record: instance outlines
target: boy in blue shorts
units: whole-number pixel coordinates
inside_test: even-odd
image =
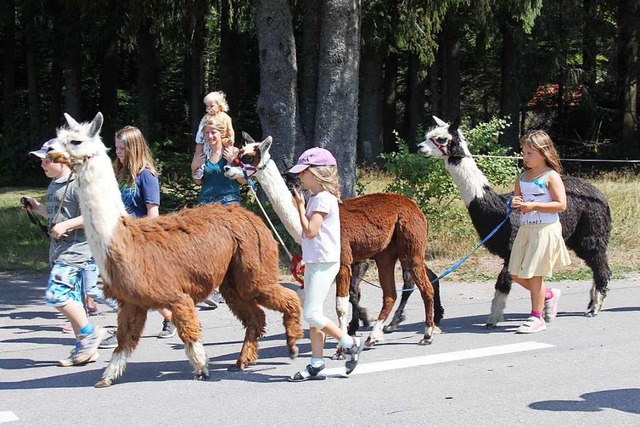
[[[69,165],[64,163],[54,163],[46,158],[47,151],[56,139],[52,139],[44,143],[40,150],[29,152],[40,159],[42,168],[46,176],[52,179],[46,194],[46,203],[42,204],[30,197],[25,198],[29,209],[47,218],[48,232],[50,240],[49,259],[52,266],[46,292],[46,305],[53,306],[69,320],[74,330],[76,344],[68,357],[59,361],[59,366],[67,366],[80,365],[95,361],[99,358],[98,347],[107,334],[102,328],[89,323],[83,303],[83,280],[90,280],[97,277],[95,264],[83,228],[83,220],[80,210],[75,177],[71,172]]]

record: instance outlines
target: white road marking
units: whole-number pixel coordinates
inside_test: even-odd
[[[537,350],[553,347],[555,345],[535,342],[525,342],[519,343],[452,352],[416,357],[378,362],[357,364],[359,365],[350,376],[369,373],[386,371],[441,363],[469,359],[512,353]],[[334,368],[324,371],[326,376],[345,376],[345,367],[340,368]],[[366,360],[366,351],[364,354]]]
[[[13,421],[18,421],[19,419],[16,414],[10,411],[3,411],[1,412],[0,413],[0,423],[8,422]]]

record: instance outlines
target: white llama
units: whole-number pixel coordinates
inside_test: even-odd
[[[269,137],[257,144],[248,134],[243,133],[244,139],[250,142],[240,151],[241,161],[244,167],[234,166],[225,166],[225,176],[235,179],[246,174],[256,177],[273,206],[274,210],[290,233],[299,233],[292,236],[299,241],[301,234],[301,227],[298,214],[292,202],[291,194],[275,163],[271,158],[269,152],[273,139]],[[354,232],[349,227],[347,217],[354,218],[350,205],[355,205],[354,213],[361,208],[357,207],[370,199],[367,209],[369,213],[381,209],[387,209],[385,216],[391,218],[395,215],[411,215],[413,225],[426,220],[414,203],[399,195],[383,195],[379,194],[344,200],[341,206],[341,221],[342,233],[348,240],[357,239],[358,232]],[[383,308],[366,343],[371,346],[384,340],[383,326],[395,302],[396,293],[392,283],[388,283],[394,278],[385,277],[384,287]],[[346,282],[338,280],[336,300],[336,311],[340,328],[347,332],[354,334],[353,321],[347,331],[347,320],[349,299],[347,289],[341,289]],[[363,259],[359,244],[351,244],[349,250],[342,252],[343,259],[346,253],[350,260],[342,260],[342,264],[350,265],[354,261],[363,261],[371,257],[375,259],[386,243],[380,242],[383,246],[371,252]],[[439,322],[443,313],[438,292],[435,292],[435,324]],[[359,223],[354,226],[365,229],[371,217],[366,215],[358,215]],[[440,330],[432,324],[426,333],[422,344],[430,343],[433,332]],[[422,235],[417,239],[426,245],[426,227],[415,232]],[[401,310],[405,305],[401,305],[394,317],[399,323],[403,318]],[[354,312],[359,309],[356,301],[352,297],[351,302],[354,306]],[[373,242],[381,238],[372,233],[369,237]],[[411,239],[408,233],[403,235],[399,239]],[[426,270],[424,262],[420,262],[420,268]],[[408,294],[403,294],[403,302],[408,298]],[[388,205],[383,201],[387,199],[392,199]],[[384,229],[385,225],[379,224],[379,228]],[[425,259],[423,250],[420,259]],[[405,277],[411,277],[411,273],[407,273]],[[435,277],[431,271],[429,277]],[[434,308],[429,308],[432,315]],[[403,257],[402,262],[409,258]],[[423,299],[428,297],[423,294]]]
[[[257,216],[238,206],[207,205],[156,218],[129,218],[124,207],[110,158],[99,136],[103,115],[99,112],[91,123],[80,124],[65,113],[68,127],[58,129],[57,140],[48,156],[54,160],[61,155],[68,159],[78,176],[81,208],[88,242],[105,281],[105,294],[119,301],[117,338],[118,345],[97,387],[106,387],[123,374],[127,361],[139,342],[149,309],[168,308],[173,312],[173,320],[198,380],[208,377],[208,360],[201,338],[201,328],[194,303],[202,300],[218,286],[229,307],[245,326],[245,342],[234,367],[241,370],[257,361],[258,346],[257,341],[264,333],[266,322],[263,306],[283,313],[290,357],[296,357],[298,350],[295,341],[303,336],[300,324],[301,310],[297,294],[279,285],[278,247],[269,230]],[[195,255],[206,252],[206,257]]]

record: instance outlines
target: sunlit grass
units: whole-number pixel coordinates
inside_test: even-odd
[[[619,176],[611,174],[589,181],[603,191],[609,200],[613,221],[613,228],[609,248],[609,260],[615,278],[621,278],[628,274],[640,272],[640,177],[629,175]],[[26,213],[19,208],[19,198],[25,194],[43,197],[45,189],[0,188],[0,271],[16,271],[42,273],[48,271],[48,242],[40,230],[30,223]],[[439,274],[472,250],[480,242],[463,203],[459,200],[455,204],[457,215],[446,224],[429,222],[429,245],[427,257],[430,267]],[[501,268],[503,261],[481,248],[465,263],[449,276],[450,280],[469,281],[494,281]],[[379,170],[359,170],[359,186],[366,193],[383,192],[392,179],[391,175]],[[554,272],[554,279],[590,280],[592,271],[572,253],[572,264]],[[498,192],[507,192],[509,188],[499,188]]]
[[[24,195],[42,198],[45,193],[45,189],[0,188],[0,271],[17,271],[38,273],[48,271],[49,267],[48,256],[48,239],[37,226],[31,224],[25,211],[19,208],[19,200]]]
[[[613,226],[608,251],[610,264],[615,278],[621,278],[628,274],[640,272],[640,176],[609,174],[588,181],[601,190],[609,200]],[[454,204],[460,215],[456,215],[456,219],[447,224],[440,224],[430,220],[429,245],[427,257],[430,266],[434,271],[441,272],[469,253],[480,241],[463,203],[459,201]],[[502,260],[482,249],[477,252],[464,264],[449,276],[453,280],[494,280],[502,267]],[[591,280],[591,270],[572,252],[572,264],[554,272],[554,280]],[[365,193],[382,191],[393,180],[391,175],[377,170],[373,171],[359,171],[360,178],[364,184]],[[495,188],[500,193],[511,191],[509,187]]]

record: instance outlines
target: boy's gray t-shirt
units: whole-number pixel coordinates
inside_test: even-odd
[[[68,177],[64,177],[52,180],[48,188],[46,195],[46,202],[48,226],[49,231],[56,224],[81,215],[78,190],[76,185],[75,174]],[[92,256],[83,227],[66,232],[67,236],[64,236],[57,240],[50,238],[49,259],[51,264],[58,263],[79,267],[92,258]],[[69,184],[65,195],[65,188],[69,178]],[[64,202],[60,206],[60,202],[64,195]]]

